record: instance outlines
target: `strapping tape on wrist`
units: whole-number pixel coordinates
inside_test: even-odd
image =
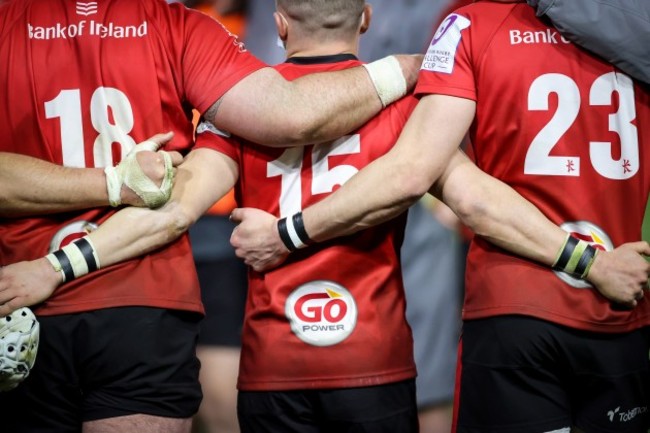
[[[393,56],[389,56],[379,60],[363,65],[367,71],[372,81],[384,108],[404,96],[407,91],[407,84],[402,71],[398,60]]]
[[[282,218],[278,221],[278,229],[280,237],[282,241],[289,251],[294,251],[297,249],[303,248],[307,246],[312,242],[305,229],[302,214],[302,212],[298,212],[288,217]]]
[[[593,246],[586,242],[569,235],[567,237],[562,247],[558,253],[557,257],[552,267],[555,270],[565,272],[582,279],[586,278],[597,254],[597,250]]]
[[[101,268],[98,256],[92,243],[88,237],[83,237],[72,242],[64,247],[45,256],[46,259],[51,263],[55,270],[63,275],[63,282],[68,282]]]

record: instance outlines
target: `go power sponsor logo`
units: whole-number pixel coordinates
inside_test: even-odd
[[[286,300],[285,313],[290,323],[292,331],[299,339],[308,344],[316,346],[329,346],[337,344],[346,339],[353,331],[356,325],[358,310],[354,299],[349,291],[342,286],[331,281],[318,280],[304,284],[293,291]]]
[[[615,409],[607,412],[607,416],[610,422],[618,422],[625,423],[633,421],[636,417],[646,413],[648,410],[647,406],[633,408],[628,410],[621,410],[620,406]]]
[[[610,238],[604,230],[592,223],[587,221],[579,221],[575,222],[565,222],[560,227],[575,237],[588,243],[598,250],[602,250],[609,251],[613,250],[613,244]],[[591,284],[584,280],[579,279],[560,271],[553,271],[561,280],[575,288],[592,288]]]

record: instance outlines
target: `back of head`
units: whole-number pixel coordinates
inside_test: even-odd
[[[299,25],[300,31],[307,37],[335,37],[358,34],[361,17],[364,9],[365,0],[276,0],[277,10]]]

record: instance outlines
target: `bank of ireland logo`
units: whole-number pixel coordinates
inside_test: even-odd
[[[97,13],[98,9],[98,7],[97,2],[76,2],[76,12],[78,15],[87,16],[92,15]]]
[[[605,231],[593,223],[586,221],[578,221],[574,222],[565,222],[560,227],[576,238],[587,242],[598,250],[611,251],[614,247],[612,241]],[[576,288],[590,288],[593,286],[586,281],[574,277],[564,272],[554,270],[553,272],[564,282]]]
[[[309,282],[298,287],[288,297],[285,306],[285,314],[290,323],[292,332],[305,343],[316,346],[329,346],[337,344],[346,339],[353,331],[356,325],[358,310],[354,299],[350,292],[342,286],[331,281],[318,280]]]

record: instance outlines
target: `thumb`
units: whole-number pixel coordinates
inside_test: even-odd
[[[156,151],[162,146],[168,143],[172,139],[174,134],[171,131],[163,134],[157,134],[142,142],[137,145],[135,150],[136,152],[145,151]]]

